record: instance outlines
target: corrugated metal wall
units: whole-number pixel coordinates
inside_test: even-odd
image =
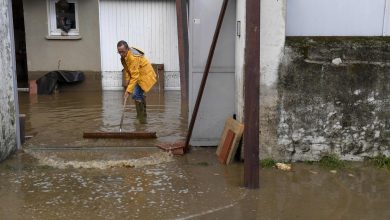
[[[390,0],[287,0],[287,35],[290,36],[390,36]]]
[[[122,68],[119,57],[117,53],[116,44],[119,40],[126,40],[130,46],[134,46],[144,50],[147,57],[152,63],[161,63],[165,65],[165,89],[180,89],[179,70],[177,32],[175,0],[100,0],[100,30],[102,70],[103,74],[103,88],[107,90],[121,89],[121,77],[120,72]]]

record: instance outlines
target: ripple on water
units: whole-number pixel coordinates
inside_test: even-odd
[[[92,169],[90,168],[99,169],[105,169],[117,167],[132,167],[137,168],[150,165],[155,165],[170,162],[174,160],[173,155],[167,152],[157,152],[145,157],[135,159],[123,160],[103,160],[81,161],[67,161],[63,159],[53,156],[45,156],[36,153],[32,153],[32,156],[39,160],[39,164],[44,166],[48,166],[61,169],[70,168],[77,168]]]

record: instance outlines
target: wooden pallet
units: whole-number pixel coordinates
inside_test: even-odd
[[[220,162],[223,164],[230,164],[233,160],[237,150],[238,146],[243,134],[244,129],[244,125],[230,117],[226,120],[224,128],[216,153]]]

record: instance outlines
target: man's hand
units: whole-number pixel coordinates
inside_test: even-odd
[[[124,99],[127,99],[129,95],[129,94],[126,90],[124,94]]]

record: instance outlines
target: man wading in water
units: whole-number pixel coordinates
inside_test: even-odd
[[[123,71],[125,78],[126,92],[125,90],[124,96],[125,100],[132,93],[132,98],[135,102],[137,114],[138,119],[141,124],[145,124],[147,115],[146,110],[146,105],[144,93],[147,93],[153,86],[156,82],[156,74],[148,60],[144,56],[144,52],[138,49],[131,47],[129,47],[126,41],[121,40],[117,44],[117,50],[121,57],[121,62],[123,66]]]

